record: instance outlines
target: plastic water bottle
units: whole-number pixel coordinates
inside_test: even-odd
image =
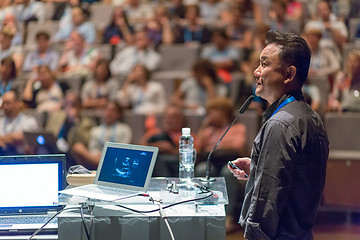
[[[182,135],[179,140],[179,176],[180,182],[190,182],[193,177],[194,177],[194,170],[195,156],[196,154],[194,148],[194,140],[190,133],[191,132],[190,128],[182,128]]]

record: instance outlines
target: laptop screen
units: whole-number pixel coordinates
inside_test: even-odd
[[[144,187],[152,160],[154,152],[150,151],[143,150],[137,149],[129,149],[123,148],[107,147],[103,162],[99,176],[98,180],[117,184],[123,184],[129,186]]]
[[[0,187],[1,191],[0,204],[0,213],[3,213],[44,212],[57,209],[59,206],[55,203],[58,196],[58,192],[64,188],[64,167],[65,155],[59,155],[20,156],[13,157],[9,156],[0,158]]]

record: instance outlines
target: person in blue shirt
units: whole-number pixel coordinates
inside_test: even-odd
[[[96,36],[96,30],[94,24],[89,21],[88,20],[90,14],[88,10],[84,8],[76,7],[72,9],[72,23],[64,27],[59,29],[59,30],[55,35],[53,39],[53,42],[61,42],[67,40],[72,32],[75,30],[82,34],[87,42],[90,43],[94,43]]]

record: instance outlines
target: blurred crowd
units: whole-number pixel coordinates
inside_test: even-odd
[[[204,160],[234,117],[236,110],[255,89],[254,72],[258,65],[260,53],[265,45],[265,35],[270,30],[298,33],[306,39],[312,52],[311,64],[307,81],[303,89],[306,101],[322,116],[330,111],[340,112],[360,110],[360,26],[360,1],[350,0],[165,0],[0,0],[0,101],[2,108],[0,119],[0,145],[2,154],[26,154],[43,152],[27,143],[24,133],[44,130],[53,133],[56,143],[56,148],[45,149],[47,153],[60,152],[67,154],[67,166],[81,164],[90,169],[96,169],[104,143],[108,141],[159,146],[160,152],[153,176],[177,176],[178,158],[178,143],[182,127],[191,125],[198,154],[196,174],[204,174]],[[213,175],[228,177],[223,168],[228,160],[247,155],[251,148],[247,125],[238,122],[229,132],[213,155]],[[256,114],[255,125],[267,105],[261,98],[256,97],[250,107]],[[233,183],[228,183],[230,189]]]

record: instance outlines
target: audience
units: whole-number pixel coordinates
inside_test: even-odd
[[[56,82],[56,77],[53,71],[46,65],[38,66],[37,75],[31,77],[27,82],[24,91],[23,95],[23,99],[27,106],[31,108],[35,108],[39,112],[51,112],[60,110],[62,105],[63,97],[63,93],[61,88]]]
[[[20,85],[19,81],[16,81],[17,73],[15,64],[12,58],[8,57],[2,60],[1,59],[0,72],[0,98],[7,92],[12,91],[10,90],[15,90],[19,91],[21,86]]]
[[[96,32],[94,24],[89,21],[88,20],[90,12],[84,8],[76,7],[71,9],[73,10],[71,12],[72,16],[72,20],[71,24],[69,24],[59,29],[59,30],[55,35],[53,39],[54,42],[58,42],[65,41],[69,38],[72,32],[76,31],[84,37],[84,40],[88,43],[94,43],[96,35]]]
[[[192,68],[192,77],[186,79],[181,83],[179,87],[174,93],[172,97],[172,103],[177,105],[183,108],[193,110],[203,115],[205,102],[217,96],[226,96],[228,91],[226,87],[219,79],[217,75],[215,67],[210,61],[202,59],[198,59],[194,64]]]
[[[93,119],[86,117],[81,115],[81,101],[80,96],[75,93],[76,92],[69,90],[71,91],[66,92],[64,100],[63,109],[60,111],[51,112],[48,117],[45,128],[48,131],[53,133],[57,140],[57,147],[59,151],[67,154],[67,160],[66,165],[67,169],[71,166],[77,164],[71,152],[72,147],[75,143],[79,143],[84,144],[86,147],[90,138],[90,131],[94,124]]]
[[[112,79],[108,61],[104,59],[100,59],[97,63],[94,71],[93,78],[85,83],[81,90],[81,98],[83,103],[82,106],[88,109],[96,109],[100,110],[105,108],[109,100],[112,100],[116,98],[116,94],[118,90],[119,86],[117,79]]]
[[[179,148],[179,139],[182,134],[182,128],[185,127],[185,117],[182,109],[178,106],[171,104],[166,109],[163,116],[161,128],[161,131],[152,135],[153,136],[147,136],[145,140],[143,137],[142,144],[147,145],[154,146],[159,148],[159,153],[154,169],[153,176],[164,177],[178,177],[179,158],[178,154]]]
[[[273,0],[272,3],[272,14],[271,29],[272,30],[283,32],[292,32],[299,33],[299,27],[301,26],[298,26],[299,22],[291,21],[288,19],[286,14],[287,10],[287,3],[283,0]]]
[[[232,45],[233,45],[239,48],[243,48],[245,52],[252,48],[253,34],[253,29],[251,29],[251,27],[244,23],[244,9],[241,8],[236,6],[233,6],[224,13],[226,14],[228,19],[225,23],[224,30],[225,28],[226,33],[229,37]]]
[[[175,27],[174,31],[175,43],[183,43],[190,44],[197,43],[201,43],[201,44],[210,42],[211,36],[211,32],[204,24],[201,20],[199,11],[199,7],[196,5],[187,5],[185,15],[185,20],[181,22]]]
[[[346,63],[346,67],[345,71],[340,71],[337,73],[332,91],[329,96],[329,101],[328,106],[330,110],[337,111],[360,111],[359,90],[360,92],[360,52],[357,50],[352,50],[348,55]]]
[[[125,11],[119,6],[118,6],[113,9],[113,11],[110,24],[108,25],[104,31],[103,36],[102,43],[111,43],[109,44],[115,45],[119,43],[124,42],[127,44],[131,44],[134,42],[134,38],[133,34],[134,30],[133,26],[129,25],[129,24]]]
[[[74,31],[70,34],[70,38],[66,42],[64,51],[62,54],[58,63],[58,66],[64,77],[68,77],[80,75],[83,76],[88,76],[93,70],[97,61],[101,58],[101,54],[99,50],[90,46],[85,40],[84,36],[79,31]]]
[[[153,46],[157,46],[160,44],[170,44],[174,42],[174,36],[172,30],[172,26],[168,15],[167,8],[164,6],[159,6],[155,7],[154,12],[154,16],[147,23],[145,27],[148,36]]]
[[[227,8],[227,4],[225,1],[217,0],[205,0],[207,1],[202,1],[199,3],[200,13],[200,17],[203,19],[204,23],[209,24],[207,25],[216,24],[218,20],[219,21],[222,11],[223,11]]]
[[[314,29],[314,28],[322,30],[322,45],[330,48],[336,53],[338,58],[340,58],[340,53],[343,49],[344,45],[348,38],[348,30],[344,22],[336,17],[336,15],[332,12],[330,3],[326,0],[322,0],[317,3],[317,19],[309,21],[305,26],[304,30],[306,31],[310,29]]]
[[[161,113],[164,111],[166,104],[166,95],[165,90],[162,84],[158,82],[151,81],[151,73],[145,66],[140,64],[136,64],[132,69],[130,73],[127,77],[124,84],[117,94],[117,99],[121,106],[125,108],[131,108],[134,113],[143,114],[152,114]]]
[[[23,66],[23,71],[28,72],[33,71],[31,72],[36,72],[38,67],[42,65],[46,65],[50,67],[51,70],[56,70],[58,65],[59,57],[59,56],[58,52],[54,51],[55,50],[50,49],[50,36],[47,32],[41,31],[39,31],[36,35],[36,37],[37,49],[29,52],[26,56]]]
[[[19,3],[16,8],[16,13],[18,21],[22,22],[27,23],[31,21],[36,21],[40,23],[44,23],[46,19],[46,11],[44,3],[40,1],[32,0],[21,0],[17,2]]]
[[[214,65],[217,70],[223,70],[229,72],[236,70],[237,63],[240,59],[240,54],[238,49],[230,45],[230,40],[225,30],[221,29],[217,29],[213,31],[212,40],[212,44],[204,47],[200,54],[201,58],[210,60]]]
[[[1,29],[0,36],[0,61],[6,58],[7,57],[12,57],[15,63],[16,69],[20,69],[22,65],[23,59],[22,49],[21,46],[13,46],[12,44],[12,40],[14,36],[14,35],[13,31],[9,28],[5,27]]]
[[[151,43],[146,31],[142,30],[135,33],[135,46],[129,46],[118,52],[113,60],[110,65],[111,72],[116,75],[127,76],[135,64],[140,63],[144,65],[149,71],[153,71],[157,69],[160,63],[161,58],[160,54],[155,51],[153,47],[151,47]]]
[[[104,112],[102,124],[91,129],[89,142],[88,147],[82,143],[79,142],[74,144],[72,148],[72,152],[78,164],[80,164],[90,169],[96,169],[101,157],[102,150],[104,146],[105,142],[130,143],[132,139],[132,131],[130,127],[126,124],[121,122],[122,116],[122,110],[121,106],[114,102],[109,102],[106,107]]]
[[[19,97],[16,91],[11,91],[5,92],[2,98],[2,110],[4,111],[4,115],[0,117],[0,149],[1,155],[10,155],[25,154],[26,150],[25,141],[23,132],[37,130],[39,126],[34,117],[26,115],[21,112],[21,102]]]
[[[234,119],[234,107],[232,101],[227,98],[215,98],[208,101],[206,105],[206,109],[207,111],[206,116],[197,135],[197,142],[196,147],[198,155],[196,170],[198,176],[205,176],[206,160],[209,153],[219,140],[225,131]],[[231,159],[236,159],[237,157],[244,156],[248,153],[249,146],[246,146],[246,128],[244,124],[238,123],[232,126],[226,135],[218,146],[216,151],[212,155],[211,162],[214,167],[212,169],[212,176],[219,176],[220,172],[223,167],[227,168],[227,162]]]

